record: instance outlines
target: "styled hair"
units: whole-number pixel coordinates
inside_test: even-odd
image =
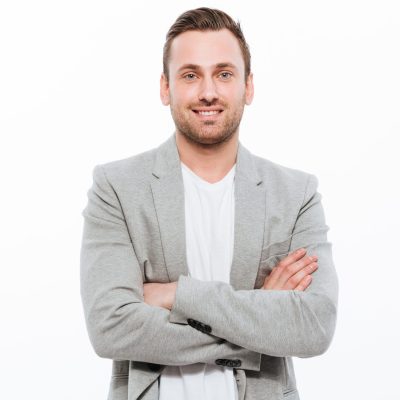
[[[169,70],[168,66],[171,46],[173,39],[182,33],[193,30],[200,31],[217,31],[227,28],[237,39],[242,52],[245,66],[245,77],[246,81],[251,71],[251,57],[248,45],[246,41],[239,22],[235,22],[229,15],[222,11],[217,9],[213,9],[205,7],[189,10],[180,15],[168,31],[166,37],[166,41],[163,48],[163,71],[168,81],[169,79]]]

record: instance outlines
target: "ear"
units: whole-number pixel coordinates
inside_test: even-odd
[[[246,105],[250,105],[252,102],[254,95],[253,75],[253,74],[254,73],[250,73],[246,81],[246,91],[245,95],[246,101]]]
[[[166,106],[170,104],[169,85],[168,79],[167,78],[164,73],[161,74],[160,83],[160,96],[162,103],[162,104]]]

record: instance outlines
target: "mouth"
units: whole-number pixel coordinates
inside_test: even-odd
[[[224,111],[221,109],[192,109],[192,110],[195,114],[201,118],[213,118],[221,114]]]

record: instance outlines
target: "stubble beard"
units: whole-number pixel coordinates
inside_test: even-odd
[[[228,114],[220,121],[194,121],[195,116],[190,116],[193,112],[190,108],[183,110],[176,109],[172,104],[171,107],[171,114],[175,124],[177,133],[182,135],[191,142],[202,147],[207,147],[218,146],[231,140],[236,132],[237,132],[241,121],[244,109],[244,102],[236,108],[233,114],[229,115],[229,108],[224,106],[224,111],[222,112]]]

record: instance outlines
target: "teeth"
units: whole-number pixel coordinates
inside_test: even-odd
[[[198,111],[199,114],[202,115],[208,116],[217,114],[220,112],[218,111]]]

